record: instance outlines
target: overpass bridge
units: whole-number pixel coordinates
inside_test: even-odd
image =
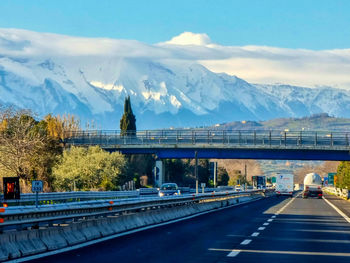
[[[296,131],[276,131],[262,130],[258,131],[250,130],[234,130],[236,131],[224,130],[184,129],[171,129],[167,130],[154,130],[138,131],[134,133],[127,134],[123,134],[119,131],[81,131],[68,134],[64,142],[66,146],[87,146],[98,145],[104,149],[110,151],[118,151],[124,154],[154,154],[156,157],[155,180],[159,186],[163,183],[164,172],[162,159],[171,158],[176,158],[185,159],[194,158],[198,163],[198,158],[208,159],[212,158],[219,159],[258,159],[291,160],[343,160],[350,161],[349,133],[345,132]]]
[[[137,131],[136,133],[124,135],[119,131],[107,131],[103,130],[91,131],[82,131],[71,133],[65,137],[64,143],[68,146],[85,146],[98,145],[104,149],[110,151],[118,151],[124,154],[155,154],[158,159],[171,158],[194,158],[196,152],[199,158],[238,159],[269,159],[292,160],[350,160],[349,132],[291,131],[276,131],[262,130],[258,131],[250,130],[215,130],[193,129],[171,129],[167,130],[153,130]]]

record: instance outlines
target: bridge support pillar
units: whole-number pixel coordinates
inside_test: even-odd
[[[156,160],[154,172],[155,178],[155,183],[157,187],[159,187],[164,183],[165,173],[164,165],[162,160]]]

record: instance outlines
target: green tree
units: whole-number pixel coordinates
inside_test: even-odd
[[[126,165],[126,161],[123,155],[116,152],[112,153],[108,153],[97,146],[93,147],[86,148],[76,147],[72,147],[68,150],[65,150],[59,163],[53,168],[54,184],[55,190],[61,191],[62,190],[66,191],[77,190],[115,190],[127,180],[124,169]]]
[[[218,185],[227,186],[230,178],[226,169],[222,167],[219,167],[218,170],[218,176],[217,183]]]
[[[209,160],[207,159],[200,159],[199,162],[198,169],[198,173],[199,183],[206,183],[207,185],[211,185],[209,184],[210,174],[210,169]]]
[[[134,114],[133,113],[131,105],[130,97],[129,95],[126,99],[125,97],[124,109],[124,113],[120,121],[120,125],[121,135],[135,135],[136,133],[136,119]]]
[[[125,158],[128,160],[127,170],[127,174],[128,180],[133,180],[135,181],[135,185],[137,188],[141,186],[140,183],[140,177],[143,176],[147,176],[148,180],[148,184],[152,184],[153,180],[153,175],[152,171],[154,166],[154,158],[152,155],[148,154],[137,154],[133,155],[129,155]]]
[[[164,159],[165,171],[166,175],[165,176],[166,180],[170,182],[174,182],[181,186],[185,186],[186,184],[186,166],[184,162],[180,159],[166,159],[165,161]]]
[[[336,186],[340,188],[346,188],[350,189],[350,162],[346,161],[342,161],[339,165],[337,171],[337,179]]]

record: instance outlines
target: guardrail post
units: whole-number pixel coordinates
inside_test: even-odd
[[[196,150],[195,152],[195,157],[194,155],[195,159],[195,170],[196,186],[196,194],[198,194],[198,154]]]
[[[284,132],[284,142],[286,148],[287,142],[287,132]]]
[[[349,145],[348,133],[346,133],[346,146],[350,146]]]
[[[333,146],[333,134],[331,132],[330,136],[331,134],[331,142],[330,146]]]
[[[254,131],[254,145],[256,145],[256,131]]]
[[[239,136],[238,137],[238,143],[240,146],[241,142],[241,131],[238,131],[239,135],[238,133]]]
[[[225,144],[225,131],[223,131],[223,144]]]
[[[271,147],[271,139],[272,141],[271,131],[269,131],[269,144]]]
[[[315,132],[315,145],[316,147],[318,142],[317,141],[317,132]]]

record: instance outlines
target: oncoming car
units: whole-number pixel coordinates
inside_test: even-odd
[[[165,183],[160,187],[159,194],[160,197],[167,196],[176,195],[180,195],[181,193],[176,183]]]

